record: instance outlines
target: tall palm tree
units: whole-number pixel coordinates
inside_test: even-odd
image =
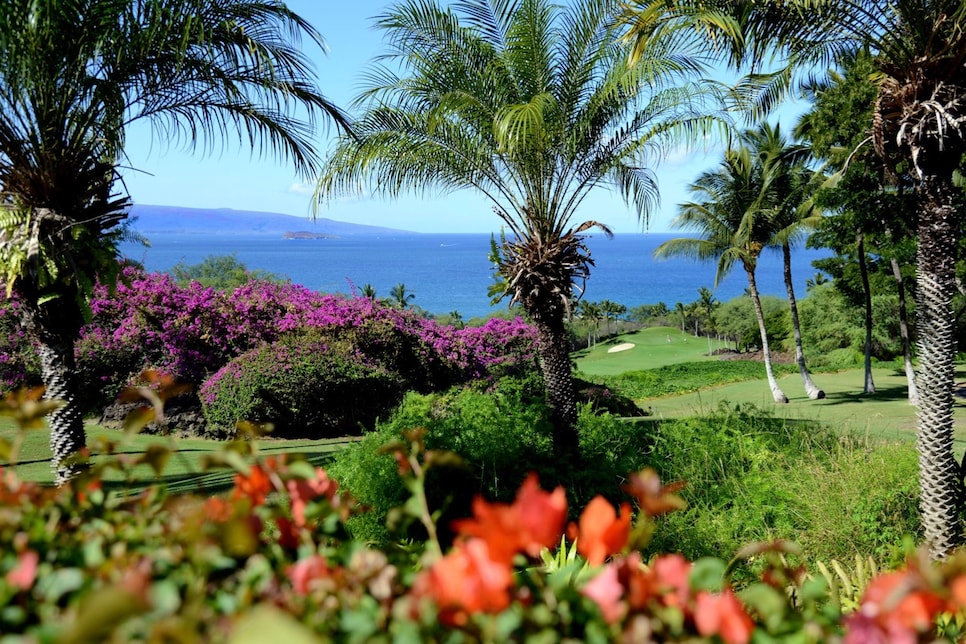
[[[24,304],[24,325],[36,340],[48,397],[62,400],[65,405],[50,417],[52,452],[58,481],[63,482],[76,471],[69,458],[84,446],[85,436],[77,399],[73,352],[94,281],[112,282],[117,271],[116,246],[130,202],[117,179],[128,124],[145,118],[153,124],[160,139],[209,148],[215,136],[236,133],[242,141],[290,160],[307,175],[317,165],[312,146],[313,120],[321,110],[344,122],[340,113],[314,89],[307,56],[300,51],[300,35],[322,45],[320,35],[282,3],[271,0],[9,0],[0,4],[0,272],[9,295],[15,293]]]
[[[565,320],[570,314],[575,288],[579,291],[593,264],[583,236],[594,227],[610,233],[599,221],[578,221],[578,209],[589,192],[600,186],[614,186],[645,222],[659,194],[649,166],[673,137],[687,139],[704,133],[713,120],[700,86],[686,83],[702,66],[670,39],[650,41],[636,66],[628,66],[625,46],[616,38],[612,22],[613,0],[555,3],[548,0],[460,0],[445,6],[437,0],[409,0],[394,7],[376,19],[389,47],[383,64],[372,69],[358,103],[363,112],[354,126],[358,141],[345,136],[332,152],[317,188],[322,200],[341,194],[365,192],[393,197],[412,189],[448,191],[473,188],[491,203],[507,234],[496,248],[497,270],[503,281],[497,296],[522,305],[538,331],[538,352],[556,427],[554,441],[561,455],[577,453],[575,392]]]
[[[776,403],[787,403],[788,399],[777,383],[773,370],[764,317],[756,279],[757,259],[772,235],[767,201],[770,188],[766,168],[752,149],[745,145],[725,152],[723,161],[717,169],[702,173],[689,187],[696,200],[682,204],[672,226],[697,232],[698,237],[672,239],[658,246],[654,252],[656,257],[684,256],[702,260],[717,259],[716,286],[737,262],[743,266],[749,283],[748,291],[753,303],[759,329],[766,374],[773,398]]]
[[[717,0],[640,0],[631,15],[662,15],[641,22],[640,38],[643,43],[653,38],[653,23],[697,25],[692,42],[702,39],[709,49],[726,52],[735,65],[778,58],[787,62],[763,96],[762,106],[779,96],[797,70],[827,69],[841,54],[867,47],[875,60],[877,89],[870,140],[878,155],[891,167],[905,165],[913,179],[917,212],[917,341],[920,364],[917,385],[919,398],[917,447],[920,467],[920,504],[926,541],[934,558],[943,558],[962,542],[961,507],[964,497],[961,470],[953,452],[954,327],[955,257],[962,228],[954,176],[966,149],[966,4],[959,0],[799,0],[751,3]]]
[[[768,199],[772,232],[771,245],[781,247],[783,258],[783,273],[789,304],[795,347],[795,357],[806,393],[812,400],[825,398],[825,392],[815,385],[808,370],[803,349],[801,328],[791,270],[791,246],[801,241],[818,226],[822,218],[820,211],[811,206],[811,198],[822,177],[807,167],[811,154],[806,146],[791,143],[782,135],[780,125],[771,125],[766,122],[760,125],[757,129],[746,133],[746,138],[758,153],[762,164],[767,168],[770,175],[771,189]]]

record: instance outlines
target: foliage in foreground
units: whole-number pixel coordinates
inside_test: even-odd
[[[24,635],[42,641],[210,641],[249,642],[281,637],[290,642],[383,640],[416,641],[486,641],[579,639],[585,641],[843,641],[932,641],[937,634],[957,637],[966,601],[966,555],[937,566],[913,555],[902,569],[873,577],[852,612],[825,575],[809,577],[795,564],[796,547],[784,542],[752,544],[738,556],[765,561],[762,577],[739,588],[729,581],[736,562],[705,557],[692,563],[680,554],[659,554],[646,561],[641,554],[655,528],[654,517],[681,508],[680,484],[664,486],[653,469],[632,474],[623,488],[627,495],[617,508],[603,497],[593,497],[568,525],[568,503],[562,486],[545,492],[535,475],[528,476],[510,504],[474,500],[471,518],[454,523],[454,545],[444,551],[437,537],[438,525],[427,505],[427,475],[454,455],[426,449],[419,430],[386,447],[410,496],[399,511],[424,527],[427,537],[407,550],[371,548],[346,536],[344,520],[361,511],[324,471],[294,457],[260,457],[255,442],[231,442],[210,464],[236,469],[233,490],[221,496],[169,495],[160,484],[133,495],[101,484],[104,470],[151,466],[160,474],[169,455],[165,450],[100,458],[85,474],[62,488],[46,488],[19,481],[11,468],[0,473],[0,538],[11,546],[0,555],[0,628],[6,635]],[[30,427],[52,406],[33,395],[6,398],[3,411]],[[0,445],[8,460],[16,460],[16,443]]]
[[[471,497],[478,493],[490,501],[508,501],[528,472],[537,472],[546,485],[564,485],[572,507],[581,507],[597,494],[619,503],[619,488],[628,473],[650,466],[666,480],[687,480],[688,486],[682,493],[690,507],[663,519],[652,551],[673,550],[693,559],[737,552],[750,541],[793,540],[801,545],[810,562],[851,561],[858,553],[884,564],[900,559],[904,538],[921,534],[917,505],[916,452],[910,443],[883,443],[841,436],[817,423],[776,418],[754,407],[722,407],[707,416],[677,419],[642,418],[631,421],[583,408],[578,419],[582,468],[561,468],[551,456],[547,407],[523,381],[507,378],[485,392],[465,391],[425,395],[410,393],[391,418],[358,443],[337,454],[329,470],[355,498],[372,510],[349,520],[353,536],[382,544],[419,534],[399,532],[392,510],[405,502],[407,492],[399,486],[393,459],[380,448],[388,442],[401,440],[408,429],[422,426],[427,447],[459,454],[460,467],[436,467],[431,475],[430,506],[445,518],[469,515]]]

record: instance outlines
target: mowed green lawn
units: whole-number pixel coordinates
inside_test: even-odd
[[[796,373],[779,377],[779,384],[790,400],[788,404],[774,404],[766,379],[710,387],[694,393],[635,400],[642,407],[650,407],[656,417],[677,417],[708,414],[723,404],[752,404],[781,418],[817,420],[840,431],[892,440],[915,440],[917,409],[908,403],[905,374],[893,368],[874,368],[872,373],[877,393],[870,395],[863,394],[864,372],[858,368],[838,372],[813,374],[813,380],[828,394],[825,399],[812,401],[805,395],[800,376]],[[578,370],[589,375],[614,375],[628,371],[652,369],[677,363],[716,359],[708,356],[707,340],[683,335],[680,330],[658,328],[645,330],[611,339],[591,350],[576,354]],[[958,397],[956,401],[955,451],[962,453],[966,448],[966,399]],[[625,344],[634,344],[633,348],[611,354],[608,349]],[[957,371],[957,379],[966,382],[966,366]]]
[[[577,361],[579,371],[589,375],[615,375],[629,371],[656,368],[672,364],[715,359],[708,356],[709,348],[707,340],[695,337],[678,329],[663,327],[657,327],[619,336],[597,344],[595,347],[576,352],[574,356]],[[622,350],[622,345],[633,344],[632,348]]]
[[[112,469],[106,471],[104,479],[108,484],[129,485],[133,490],[156,482],[164,482],[174,491],[193,491],[208,490],[215,492],[231,486],[234,472],[226,467],[208,467],[204,464],[226,445],[225,441],[198,439],[181,439],[143,434],[127,435],[121,431],[87,424],[87,441],[94,454],[106,453],[108,443],[112,443],[111,452],[116,455],[140,455],[153,446],[165,446],[173,450],[160,479],[147,464],[138,465],[129,475]],[[20,479],[50,484],[53,479],[50,463],[49,431],[45,429],[29,430],[20,434],[13,421],[7,418],[0,418],[0,438],[9,441],[21,441],[16,467]],[[318,440],[281,440],[261,439],[253,445],[259,454],[268,455],[281,453],[302,454],[311,462],[321,465],[330,460],[333,454],[354,440],[349,438]]]

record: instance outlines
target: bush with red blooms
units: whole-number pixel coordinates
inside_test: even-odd
[[[268,641],[271,637],[293,642],[334,641],[650,641],[912,643],[959,637],[966,600],[966,553],[936,565],[913,554],[905,567],[873,578],[856,611],[846,615],[825,582],[788,563],[796,549],[788,543],[752,544],[730,564],[714,558],[690,562],[678,554],[642,554],[660,514],[682,507],[678,484],[664,485],[650,469],[632,474],[624,488],[629,496],[619,509],[596,497],[570,523],[564,489],[544,490],[533,474],[523,482],[512,504],[475,500],[470,517],[455,522],[456,540],[448,551],[441,550],[426,499],[426,472],[456,456],[426,450],[418,429],[388,448],[412,497],[400,511],[426,529],[424,543],[383,551],[353,540],[343,527],[346,517],[361,511],[324,470],[297,456],[262,456],[255,441],[233,441],[207,460],[209,466],[234,470],[232,490],[219,494],[169,494],[161,483],[132,492],[135,468],[151,467],[160,477],[171,452],[161,447],[136,455],[106,444],[83,475],[58,489],[22,482],[9,466],[0,477],[0,633],[30,641]],[[0,409],[28,431],[53,407],[35,392],[8,395]],[[759,562],[760,580],[737,589],[728,580],[735,564],[750,557]],[[172,382],[160,379],[148,393],[156,409],[178,389]],[[102,483],[102,475],[108,469],[128,473],[130,486]],[[19,439],[0,441],[0,457],[15,463]],[[128,424],[132,432],[151,418],[141,413]]]

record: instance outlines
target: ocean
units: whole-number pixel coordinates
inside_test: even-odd
[[[507,308],[506,302],[491,306],[486,290],[493,281],[493,268],[488,259],[490,234],[434,234],[354,235],[333,239],[284,239],[279,235],[250,233],[226,234],[154,233],[149,235],[150,248],[125,242],[120,249],[127,257],[142,262],[147,270],[165,272],[178,263],[197,264],[210,255],[233,255],[248,267],[282,275],[315,291],[352,294],[368,283],[374,287],[378,297],[389,297],[391,288],[400,283],[415,296],[411,303],[437,315],[458,311],[465,320]],[[697,300],[699,286],[711,287],[717,299],[724,302],[743,293],[748,283],[740,264],[714,289],[715,264],[685,259],[655,260],[652,250],[665,241],[681,235],[672,233],[624,233],[610,239],[598,234],[587,239],[595,263],[582,298],[591,301],[610,300],[631,307],[662,302],[672,309],[678,301],[686,304]],[[757,276],[760,293],[786,297],[780,251],[767,250],[760,259]],[[793,276],[797,297],[805,297],[805,282],[817,272],[810,262],[830,255],[828,250],[793,249]]]

